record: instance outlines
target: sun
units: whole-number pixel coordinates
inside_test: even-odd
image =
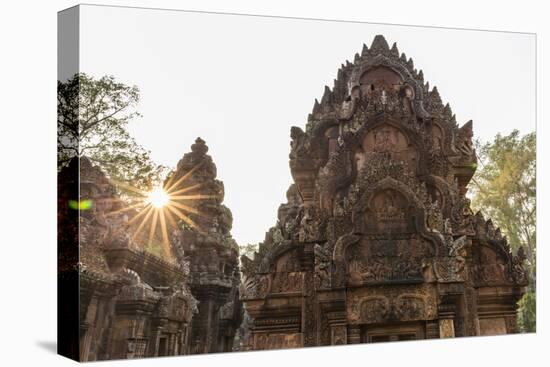
[[[156,186],[150,191],[146,191],[120,181],[109,178],[113,184],[138,195],[139,199],[131,205],[107,213],[108,216],[123,212],[134,211],[138,212],[128,221],[128,226],[140,221],[132,236],[133,241],[149,224],[149,232],[148,243],[151,244],[159,229],[161,233],[163,249],[166,256],[170,256],[170,250],[169,229],[178,227],[177,220],[179,219],[199,233],[203,233],[190,216],[190,214],[198,216],[206,216],[193,205],[187,205],[186,203],[218,198],[218,195],[202,194],[196,191],[202,187],[201,182],[187,186],[183,183],[191,177],[194,172],[201,167],[203,163],[199,163],[179,178],[172,175],[163,186]]]
[[[161,187],[155,187],[152,191],[148,193],[147,197],[147,201],[154,207],[157,208],[161,208],[168,204],[170,200],[170,198],[167,192]]]

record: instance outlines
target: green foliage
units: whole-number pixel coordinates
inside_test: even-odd
[[[240,256],[244,255],[251,259],[253,259],[254,255],[255,252],[258,251],[258,245],[256,244],[245,244],[247,245],[243,245],[239,246],[239,254]]]
[[[521,331],[528,332],[536,332],[536,294],[535,290],[530,286],[528,291],[522,298],[518,303],[520,311],[518,315],[518,324]]]
[[[138,86],[130,86],[117,82],[113,76],[104,76],[97,79],[81,73],[65,82],[58,81],[58,169],[62,169],[74,156],[86,156],[101,167],[111,179],[144,190],[149,190],[154,183],[160,182],[164,167],[155,164],[150,157],[150,152],[141,147],[128,133],[128,123],[141,115],[135,110],[140,98]],[[132,191],[124,191],[127,195],[132,196]]]
[[[483,144],[476,142],[479,164],[478,169],[472,181],[472,207],[476,210],[480,210],[497,224],[508,238],[511,247],[514,252],[521,246],[525,248],[530,284],[527,292],[520,302],[518,322],[522,331],[530,332],[535,331],[536,317],[535,287],[536,283],[536,138],[535,132],[522,136],[516,130],[505,136],[498,134],[492,142]]]

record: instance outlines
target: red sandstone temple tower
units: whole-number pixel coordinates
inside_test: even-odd
[[[59,244],[60,258],[59,287],[67,293],[74,286],[74,297],[60,298],[60,317],[75,323],[63,325],[59,332],[71,342],[71,355],[83,362],[89,361],[181,355],[189,354],[189,337],[192,317],[196,310],[196,302],[188,285],[188,271],[178,263],[164,259],[142,249],[134,240],[129,225],[129,207],[120,198],[116,188],[103,171],[86,157],[72,159],[59,173],[59,222],[61,227]],[[89,209],[72,210],[67,203],[78,200],[89,203]],[[71,258],[76,250],[76,258]],[[77,248],[75,238],[79,240]]]
[[[176,171],[169,175],[167,180],[172,188],[173,195],[187,195],[191,197],[199,193],[195,200],[188,201],[185,210],[189,219],[181,222],[181,229],[172,232],[172,245],[178,258],[181,263],[190,263],[190,283],[192,294],[198,301],[198,312],[193,316],[190,340],[190,353],[194,354],[231,351],[233,347],[233,340],[242,318],[242,307],[238,295],[238,286],[241,282],[238,267],[238,246],[231,236],[232,218],[231,211],[222,204],[224,196],[224,187],[222,182],[216,179],[217,171],[211,157],[207,155],[208,147],[201,138],[197,138],[191,149],[178,163]]]
[[[320,102],[316,100],[305,129],[293,127],[291,133],[290,167],[294,181],[287,193],[288,202],[280,206],[277,225],[269,230],[253,259],[243,258],[241,296],[252,322],[248,349],[263,349],[514,333],[516,329],[516,303],[523,294],[527,279],[523,266],[523,250],[514,256],[500,230],[479,213],[473,214],[466,194],[468,184],[476,169],[476,156],[472,144],[472,121],[458,127],[449,104],[444,105],[436,88],[430,89],[422,72],[415,69],[412,60],[399,52],[395,43],[391,48],[380,34],[350,62],[340,68],[332,89],[327,86]]]

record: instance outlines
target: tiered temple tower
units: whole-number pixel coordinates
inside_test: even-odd
[[[59,242],[59,289],[63,296],[59,298],[60,306],[59,317],[66,320],[58,332],[70,342],[71,349],[67,354],[80,361],[137,358],[188,354],[191,320],[196,309],[196,301],[192,296],[188,284],[188,273],[176,262],[168,261],[138,248],[131,238],[128,220],[128,207],[119,197],[115,188],[103,171],[86,157],[73,159],[59,174],[58,214],[60,227]]]
[[[193,296],[198,300],[198,313],[193,317],[191,340],[191,354],[232,351],[234,337],[242,319],[242,306],[238,294],[240,279],[238,264],[238,246],[231,236],[232,218],[231,211],[222,204],[224,197],[224,187],[222,182],[216,179],[217,169],[210,155],[206,154],[209,148],[201,138],[197,138],[191,149],[178,163],[176,171],[168,176],[166,186],[170,187],[170,195],[178,196],[187,195],[189,199],[185,201],[186,207],[181,208],[186,214],[187,219],[181,221],[181,227],[172,233],[171,240],[177,256],[181,262],[190,262],[190,283]]]
[[[472,143],[472,121],[458,127],[449,104],[443,104],[437,89],[424,82],[423,72],[415,69],[412,59],[399,52],[395,43],[391,48],[380,34],[353,59],[339,69],[333,88],[326,87],[320,103],[316,100],[304,131],[298,127],[291,128],[290,167],[294,181],[287,193],[288,202],[280,206],[277,225],[270,229],[253,259],[242,258],[244,275],[241,296],[253,323],[248,348],[265,349],[463,336],[516,333],[516,308],[527,282],[522,249],[514,256],[501,231],[479,213],[473,214],[466,194],[468,184],[476,169],[476,155]]]

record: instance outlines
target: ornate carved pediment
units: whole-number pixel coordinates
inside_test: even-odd
[[[301,292],[303,288],[303,273],[299,272],[278,272],[274,274],[273,279],[270,291],[272,293],[290,293]]]
[[[424,276],[425,264],[429,262],[433,256],[432,246],[426,240],[413,236],[399,236],[395,238],[380,239],[364,237],[358,244],[348,247],[346,254],[347,276],[349,285],[360,285],[373,283],[396,282],[421,282],[425,280]]]
[[[402,321],[429,320],[437,317],[437,301],[435,288],[425,285],[419,286],[404,286],[388,288],[375,287],[359,289],[351,292],[347,300],[347,306],[348,322],[355,324],[376,324],[396,320]]]
[[[274,249],[271,253],[265,257],[259,272],[247,274],[241,283],[240,294],[241,299],[254,299],[265,298],[268,294],[289,293],[301,292],[303,288],[303,276],[299,259],[299,250],[294,246],[289,245]]]
[[[412,209],[406,197],[398,191],[393,189],[384,189],[374,194],[370,199],[367,209],[364,214],[365,227],[365,231],[369,233],[382,233],[386,232],[395,233],[409,233],[414,230],[414,226]]]
[[[365,162],[369,160],[374,154],[388,154],[393,160],[406,163],[411,172],[415,172],[417,167],[418,155],[416,148],[410,143],[408,138],[401,130],[390,124],[385,123],[377,126],[368,131],[362,139],[361,150],[356,154],[357,170],[360,171],[363,167]]]
[[[400,181],[391,177],[384,177],[376,183],[368,185],[363,194],[355,206],[353,220],[356,232],[369,233],[410,233],[416,230],[423,230],[425,225],[423,222],[424,217],[424,204],[419,200],[411,189],[414,189],[413,180]],[[417,182],[415,187],[419,188]]]
[[[270,274],[252,274],[254,275],[244,276],[239,289],[239,295],[242,300],[251,300],[256,299],[265,298],[271,289],[272,275]]]
[[[423,72],[415,69],[412,60],[399,52],[395,44],[390,48],[382,36],[377,36],[370,47],[364,46],[362,52],[339,69],[333,88],[326,86],[321,100],[316,100],[305,129],[292,128],[290,167],[300,198],[299,205],[281,206],[278,224],[270,230],[253,261],[243,261],[244,271],[247,275],[243,297],[261,320],[268,320],[275,307],[285,309],[291,306],[301,309],[305,345],[351,343],[369,339],[361,337],[359,324],[377,324],[413,322],[425,329],[425,337],[439,337],[440,325],[456,327],[456,335],[472,335],[476,333],[477,287],[507,286],[515,294],[522,294],[520,286],[526,284],[526,273],[523,264],[525,254],[513,255],[499,229],[480,215],[473,215],[465,189],[475,170],[475,153],[472,146],[472,122],[459,128],[449,104],[444,103],[437,88],[425,83]],[[277,322],[267,322],[256,329],[257,334],[264,332],[268,323],[271,330],[284,330]],[[454,308],[438,307],[447,295]],[[268,343],[269,335],[262,335],[261,349]],[[455,330],[444,330],[442,335],[455,335]],[[291,261],[290,256],[299,260],[299,268]],[[285,326],[285,333],[295,327]]]

